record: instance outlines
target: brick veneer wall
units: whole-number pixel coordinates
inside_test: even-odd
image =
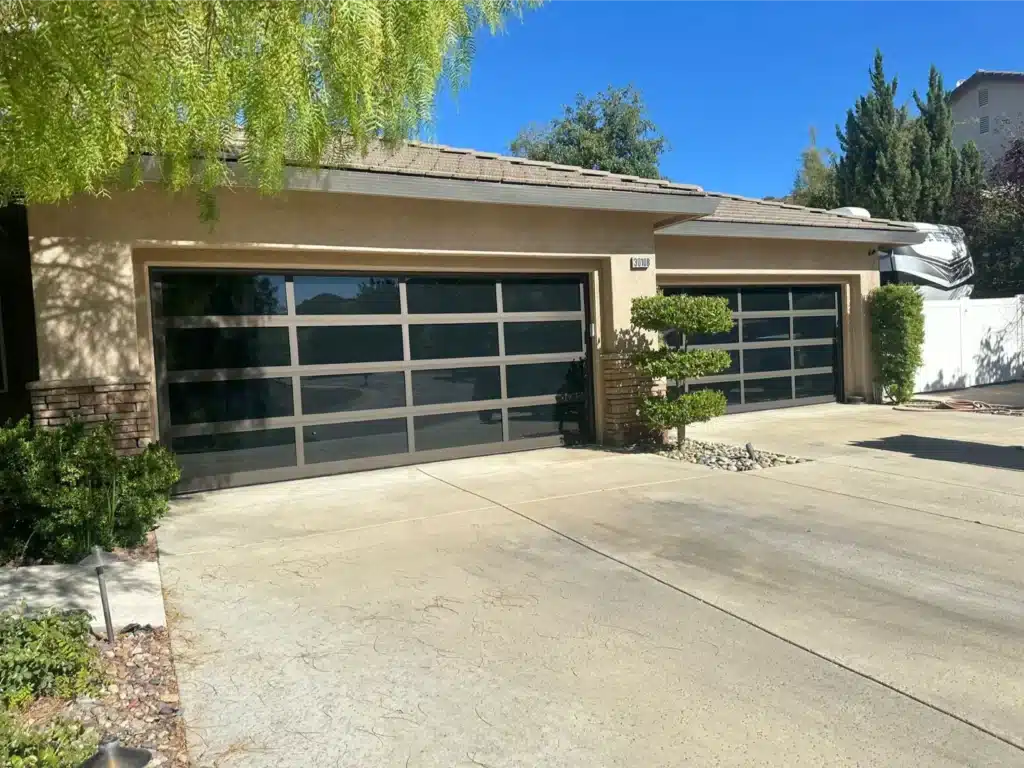
[[[618,353],[602,354],[602,383],[604,394],[604,442],[614,445],[630,444],[643,440],[660,440],[662,435],[649,429],[641,422],[638,412],[641,397],[657,390],[657,384],[650,378],[639,374],[632,365],[628,356]]]
[[[105,422],[112,423],[116,450],[124,454],[138,453],[154,439],[151,414],[149,381],[142,376],[117,379],[95,379],[36,381],[28,384],[31,400],[32,422],[40,426],[58,426],[77,420],[87,424]]]

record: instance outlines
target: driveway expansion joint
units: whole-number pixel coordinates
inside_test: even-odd
[[[1024,753],[1024,744],[954,712],[924,699],[868,673],[862,671],[780,634],[727,608],[721,606],[669,581],[542,522],[506,504],[428,472],[417,466],[417,471],[432,479],[445,484],[455,489],[475,496],[580,547],[727,616],[790,646],[926,708],[956,721]]]

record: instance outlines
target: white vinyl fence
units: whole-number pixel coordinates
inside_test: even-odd
[[[963,388],[1024,378],[1024,295],[1010,298],[992,299],[925,300],[925,339],[923,351],[924,364],[918,371],[915,384],[918,392]]]

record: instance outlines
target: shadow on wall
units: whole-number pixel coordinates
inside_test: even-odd
[[[897,435],[878,439],[850,443],[857,447],[901,453],[918,458],[1014,470],[1024,471],[1024,450],[1016,446],[1002,446],[950,439],[909,435]]]
[[[124,375],[138,372],[139,363],[134,280],[130,248],[126,245],[94,242],[69,238],[45,238],[34,244],[33,279],[39,349],[40,378],[45,379],[73,379]]]
[[[927,392],[958,389],[975,386],[1006,382],[1024,378],[1024,352],[1020,351],[1021,342],[1016,336],[1020,331],[1021,321],[1013,321],[1001,330],[989,329],[980,343],[978,351],[973,357],[974,375],[969,377],[965,372],[955,376],[946,376],[944,371],[940,369],[937,376],[920,391]]]

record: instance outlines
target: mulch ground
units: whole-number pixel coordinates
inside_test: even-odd
[[[85,697],[69,702],[47,699],[37,701],[24,714],[22,719],[25,724],[41,724],[55,718],[79,721],[105,738],[116,738],[122,745],[148,749],[152,754],[151,767],[181,768],[190,765],[186,748],[184,724],[181,717],[177,682],[173,665],[167,628],[128,626],[117,637],[113,647],[96,637],[93,641],[100,652],[110,682],[96,698]]]

